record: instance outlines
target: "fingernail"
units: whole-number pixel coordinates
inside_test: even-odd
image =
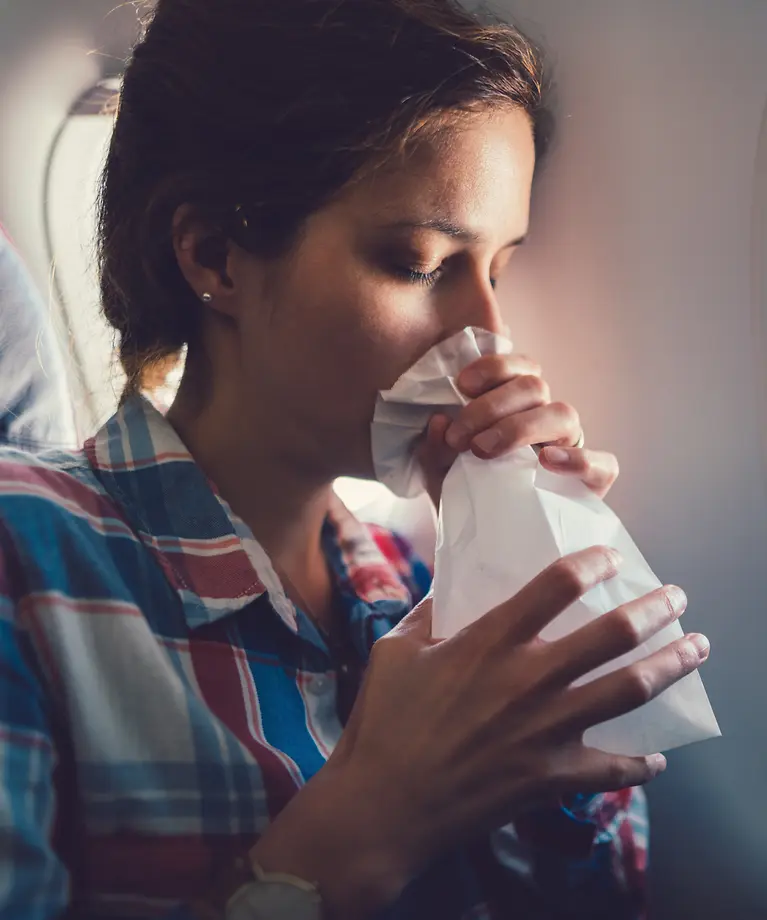
[[[663,754],[658,753],[653,755],[648,756],[646,760],[648,765],[654,772],[656,774],[663,772],[667,765],[667,760]]]
[[[559,447],[548,446],[544,448],[544,453],[547,460],[556,465],[564,465],[570,461],[570,454],[565,450]]]
[[[470,390],[478,390],[483,386],[486,380],[485,374],[479,368],[469,368],[459,375],[461,387]]]
[[[617,549],[613,548],[608,548],[607,554],[610,561],[617,571],[623,562],[623,557]]]
[[[688,637],[689,642],[694,646],[701,660],[705,660],[708,658],[710,651],[710,644],[708,639],[704,635],[698,634],[693,634]]]
[[[671,585],[666,587],[666,595],[676,613],[681,615],[687,607],[687,597],[684,591],[679,586]]]
[[[462,442],[469,436],[470,432],[468,428],[463,424],[459,422],[453,422],[446,432],[445,439],[448,445],[455,449],[459,448]]]
[[[501,433],[496,429],[492,428],[483,432],[473,440],[473,444],[482,451],[486,453],[492,452],[497,446],[501,439]]]

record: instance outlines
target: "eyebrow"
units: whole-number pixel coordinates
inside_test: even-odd
[[[426,229],[438,232],[463,242],[476,244],[484,241],[482,235],[443,218],[433,218],[425,220],[405,220],[386,225],[386,229]],[[527,233],[505,244],[501,249],[506,249],[521,245],[527,240]]]

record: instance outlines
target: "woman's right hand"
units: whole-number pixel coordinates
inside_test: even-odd
[[[328,762],[286,810],[300,813],[302,796],[308,806],[314,784],[312,815],[324,812],[339,844],[348,828],[349,849],[343,884],[319,862],[315,873],[335,905],[347,898],[340,916],[365,916],[367,910],[354,906],[390,900],[423,865],[445,849],[507,823],[523,811],[573,792],[600,792],[646,783],[665,767],[661,755],[638,758],[611,755],[583,746],[583,732],[592,726],[641,706],[696,668],[708,655],[708,643],[702,636],[686,636],[641,661],[580,686],[572,686],[573,681],[640,645],[683,613],[686,601],[681,589],[666,586],[616,610],[550,644],[538,638],[542,629],[581,595],[617,572],[617,556],[607,548],[595,547],[558,560],[512,598],[446,641],[430,638],[430,599],[426,599],[388,635],[376,642],[363,686],[343,737]],[[330,863],[344,860],[343,844]],[[356,880],[367,891],[352,896]]]

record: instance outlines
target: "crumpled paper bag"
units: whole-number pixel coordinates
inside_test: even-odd
[[[619,575],[595,587],[561,614],[540,635],[547,640],[557,639],[624,603],[636,599],[661,585],[616,515],[580,481],[544,470],[532,448],[525,446],[495,460],[481,460],[468,453],[461,454],[445,478],[440,505],[433,594],[433,635],[446,639],[516,593],[538,573],[564,555],[599,544],[617,548],[624,559]],[[372,448],[377,477],[399,496],[413,496],[424,490],[423,478],[413,455],[414,445],[436,411],[453,416],[469,401],[456,389],[455,378],[461,370],[483,354],[511,352],[511,342],[483,330],[468,328],[431,349],[387,391],[380,392],[372,427]],[[721,734],[698,672],[692,673],[638,710],[587,730],[584,740],[590,746],[618,754],[641,755],[658,752]],[[632,652],[584,676],[582,683],[649,655],[684,634],[677,621]]]

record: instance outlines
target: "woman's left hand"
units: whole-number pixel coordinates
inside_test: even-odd
[[[458,454],[470,450],[479,458],[492,459],[521,446],[545,445],[539,454],[542,465],[553,472],[578,477],[601,498],[605,496],[618,476],[618,463],[614,454],[575,447],[582,433],[578,412],[566,403],[551,402],[549,387],[542,378],[539,365],[522,355],[486,355],[464,369],[456,381],[461,392],[471,400],[453,421],[443,415],[434,415],[416,454],[424,471],[428,492],[437,507],[445,476]]]

